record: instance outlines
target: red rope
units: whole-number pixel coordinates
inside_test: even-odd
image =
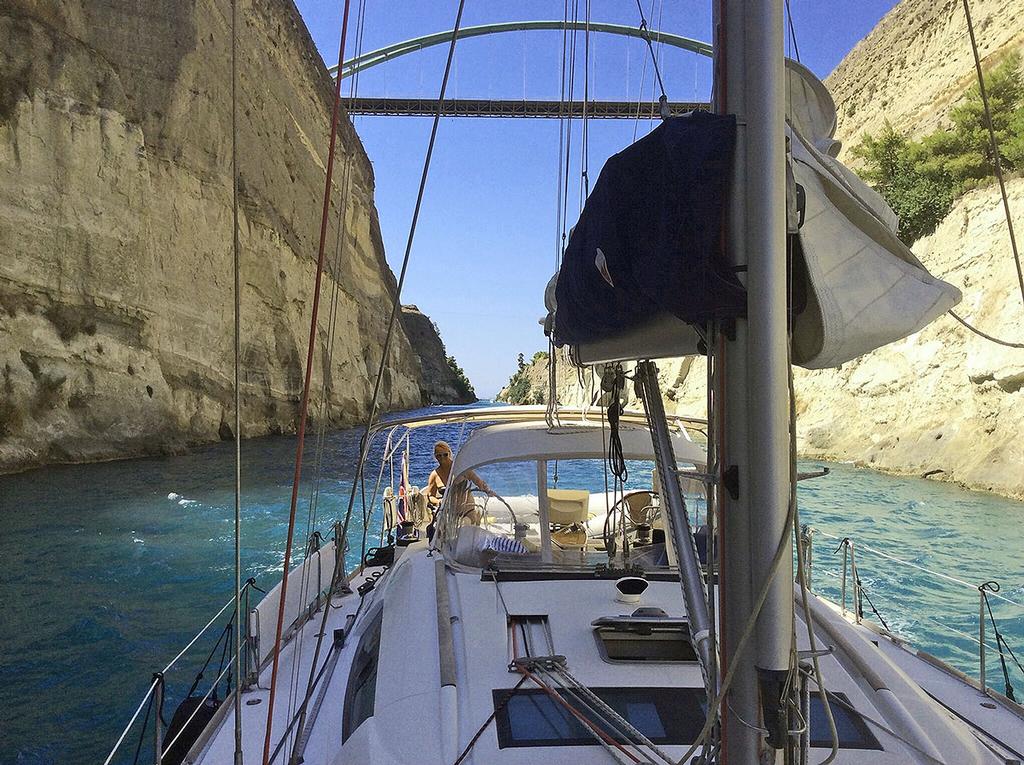
[[[336,78],[322,217],[320,231],[316,277],[313,298],[311,324],[307,354],[304,384],[300,408],[295,465],[289,515],[289,521],[273,654],[273,660],[262,763],[269,765],[271,745],[273,714],[279,665],[280,644],[283,628],[289,570],[292,551],[299,488],[315,345],[321,285],[325,258],[325,248],[329,215],[337,134],[340,112],[342,76],[340,70]],[[350,0],[345,0],[338,61],[344,61],[350,5]]]

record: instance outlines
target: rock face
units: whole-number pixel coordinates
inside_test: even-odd
[[[917,137],[944,125],[951,107],[976,80],[973,56],[961,0],[903,0],[884,17],[866,38],[856,45],[825,81],[838,106],[837,138],[844,142],[844,152],[839,158],[846,161],[848,151],[865,132],[878,133],[887,118],[898,131]],[[1024,0],[971,0],[970,6],[980,53],[987,65],[1024,43]]]
[[[925,475],[1024,499],[1024,447],[1019,438],[1024,429],[1024,351],[995,344],[969,332],[948,315],[916,334],[835,369],[801,373],[797,380],[797,403],[803,455],[853,460],[892,472]],[[961,288],[965,297],[955,311],[988,334],[1020,343],[1024,340],[1024,310],[1007,238],[1006,225],[998,193],[989,188],[970,193],[956,205],[934,234],[918,242],[913,249],[931,271]],[[1011,209],[1024,209],[1024,179],[1009,184]]]
[[[400,322],[414,349],[422,370],[420,391],[422,404],[426,406],[435,404],[452,403],[463,404],[475,402],[477,399],[471,387],[467,390],[465,385],[449,364],[447,352],[434,323],[414,305],[407,305],[401,307]]]
[[[228,0],[7,0],[0,7],[0,312],[0,470],[9,471],[51,462],[80,461],[157,453],[231,436],[233,341],[230,7]],[[250,436],[294,430],[305,365],[333,84],[291,0],[255,0],[240,7],[238,140],[240,195],[243,435]],[[314,402],[326,392],[325,416],[334,424],[349,424],[367,410],[396,282],[385,263],[373,197],[373,170],[350,124],[344,118],[338,149],[313,380]],[[399,331],[384,378],[383,407],[404,408],[420,404],[421,369],[406,337]]]
[[[890,472],[930,476],[1024,500],[1024,350],[997,345],[968,331],[947,315],[919,333],[832,370],[796,371],[799,451],[804,457],[853,461]],[[887,119],[907,134],[920,135],[942,125],[951,107],[974,82],[973,63],[960,1],[904,0],[848,55],[827,81],[841,113],[838,135],[849,147],[866,131],[878,134]],[[962,289],[964,300],[956,310],[982,331],[1001,339],[1024,343],[1024,310],[997,186],[975,190],[959,201],[933,234],[915,244],[913,250],[931,272]],[[1020,46],[1024,36],[1024,0],[973,0],[971,5],[980,47],[988,64]],[[699,416],[705,412],[705,362],[700,358],[658,362],[667,410]],[[560,360],[558,391],[561,404],[578,405],[591,394],[580,389],[574,370]],[[531,397],[547,396],[546,362],[542,360],[524,369]],[[1024,178],[1008,183],[1011,209],[1017,217],[1024,208]]]

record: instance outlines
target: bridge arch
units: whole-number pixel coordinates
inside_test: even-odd
[[[551,30],[570,30],[595,32],[644,39],[649,35],[652,43],[661,43],[708,57],[712,56],[712,47],[704,42],[669,33],[642,29],[638,27],[599,22],[578,22],[559,20],[532,20],[489,24],[461,28],[458,32],[457,39],[520,31]],[[382,64],[392,59],[451,41],[452,29],[444,32],[434,33],[393,44],[364,54],[344,62],[341,68],[341,75],[343,79],[369,68]],[[335,65],[328,70],[335,77],[339,67]]]

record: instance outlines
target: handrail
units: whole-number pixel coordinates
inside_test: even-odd
[[[206,693],[170,743],[165,747],[161,745],[161,757],[167,753],[177,742],[192,721],[201,709],[203,705],[219,684],[220,680],[233,668],[233,664],[236,654],[233,653],[226,665],[211,685],[210,689]],[[234,692],[238,692],[237,678]]]
[[[230,607],[235,603],[236,598],[241,598],[248,588],[254,585],[253,581],[249,580],[241,588],[236,595],[229,599],[216,613],[194,636],[176,656],[158,673],[154,677],[136,710],[123,730],[103,764],[109,765],[125,740],[129,731],[134,725],[143,709],[161,680],[161,676],[165,675],[195,644],[225,612]],[[214,684],[218,683],[225,673],[223,671]],[[211,686],[211,691],[203,698],[204,702],[213,690]],[[241,682],[241,677],[236,680],[236,685]]]
[[[897,563],[916,569],[934,576],[966,587],[974,591],[978,590],[978,585],[964,580],[931,570],[914,563],[896,557],[877,549],[859,542],[857,542],[857,550],[865,550]],[[1018,607],[1024,608],[1024,603],[1017,602],[998,593],[989,591],[988,595]],[[814,533],[833,539],[841,540],[849,537],[844,537],[828,533],[815,528]]]
[[[156,676],[152,681],[135,712],[122,732],[103,765],[109,765],[144,707],[160,680]]]
[[[852,569],[854,582],[854,619],[859,625],[862,617],[860,603],[861,587],[853,552],[854,548],[871,553],[894,563],[917,570],[937,579],[949,582],[976,592],[979,600],[978,625],[978,636],[975,637],[923,614],[921,618],[949,632],[968,639],[978,647],[978,678],[982,692],[988,693],[987,674],[987,651],[994,650],[1002,660],[1003,654],[997,631],[997,643],[994,647],[986,638],[986,607],[991,608],[987,600],[988,596],[1000,600],[1018,608],[1024,608],[1024,604],[999,594],[996,588],[988,588],[989,582],[977,585],[954,576],[931,570],[920,565],[897,557],[871,546],[854,542],[850,537],[837,535],[811,528],[808,541],[814,533],[839,541],[844,554],[839,575],[841,592],[840,603],[844,616],[846,612],[846,573],[848,564]],[[1009,680],[1004,662],[1004,679],[1009,690]],[[824,573],[830,576],[838,575],[826,569]],[[995,628],[994,616],[989,615]]]

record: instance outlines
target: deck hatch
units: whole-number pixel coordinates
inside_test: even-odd
[[[687,663],[698,661],[691,641],[686,620],[663,617],[606,617],[593,621],[594,633],[602,658],[606,661],[616,663],[656,662]]]
[[[522,689],[497,689],[492,692],[496,711],[496,724],[499,748],[522,747],[596,745],[593,734],[563,706],[540,688]],[[705,693],[702,688],[605,688],[591,689],[605,702],[658,745],[683,745],[691,743],[701,731],[705,720],[704,704]],[[581,707],[580,712],[610,735],[619,738],[620,734],[604,726]],[[574,700],[566,693],[558,692],[569,702],[575,705]]]

